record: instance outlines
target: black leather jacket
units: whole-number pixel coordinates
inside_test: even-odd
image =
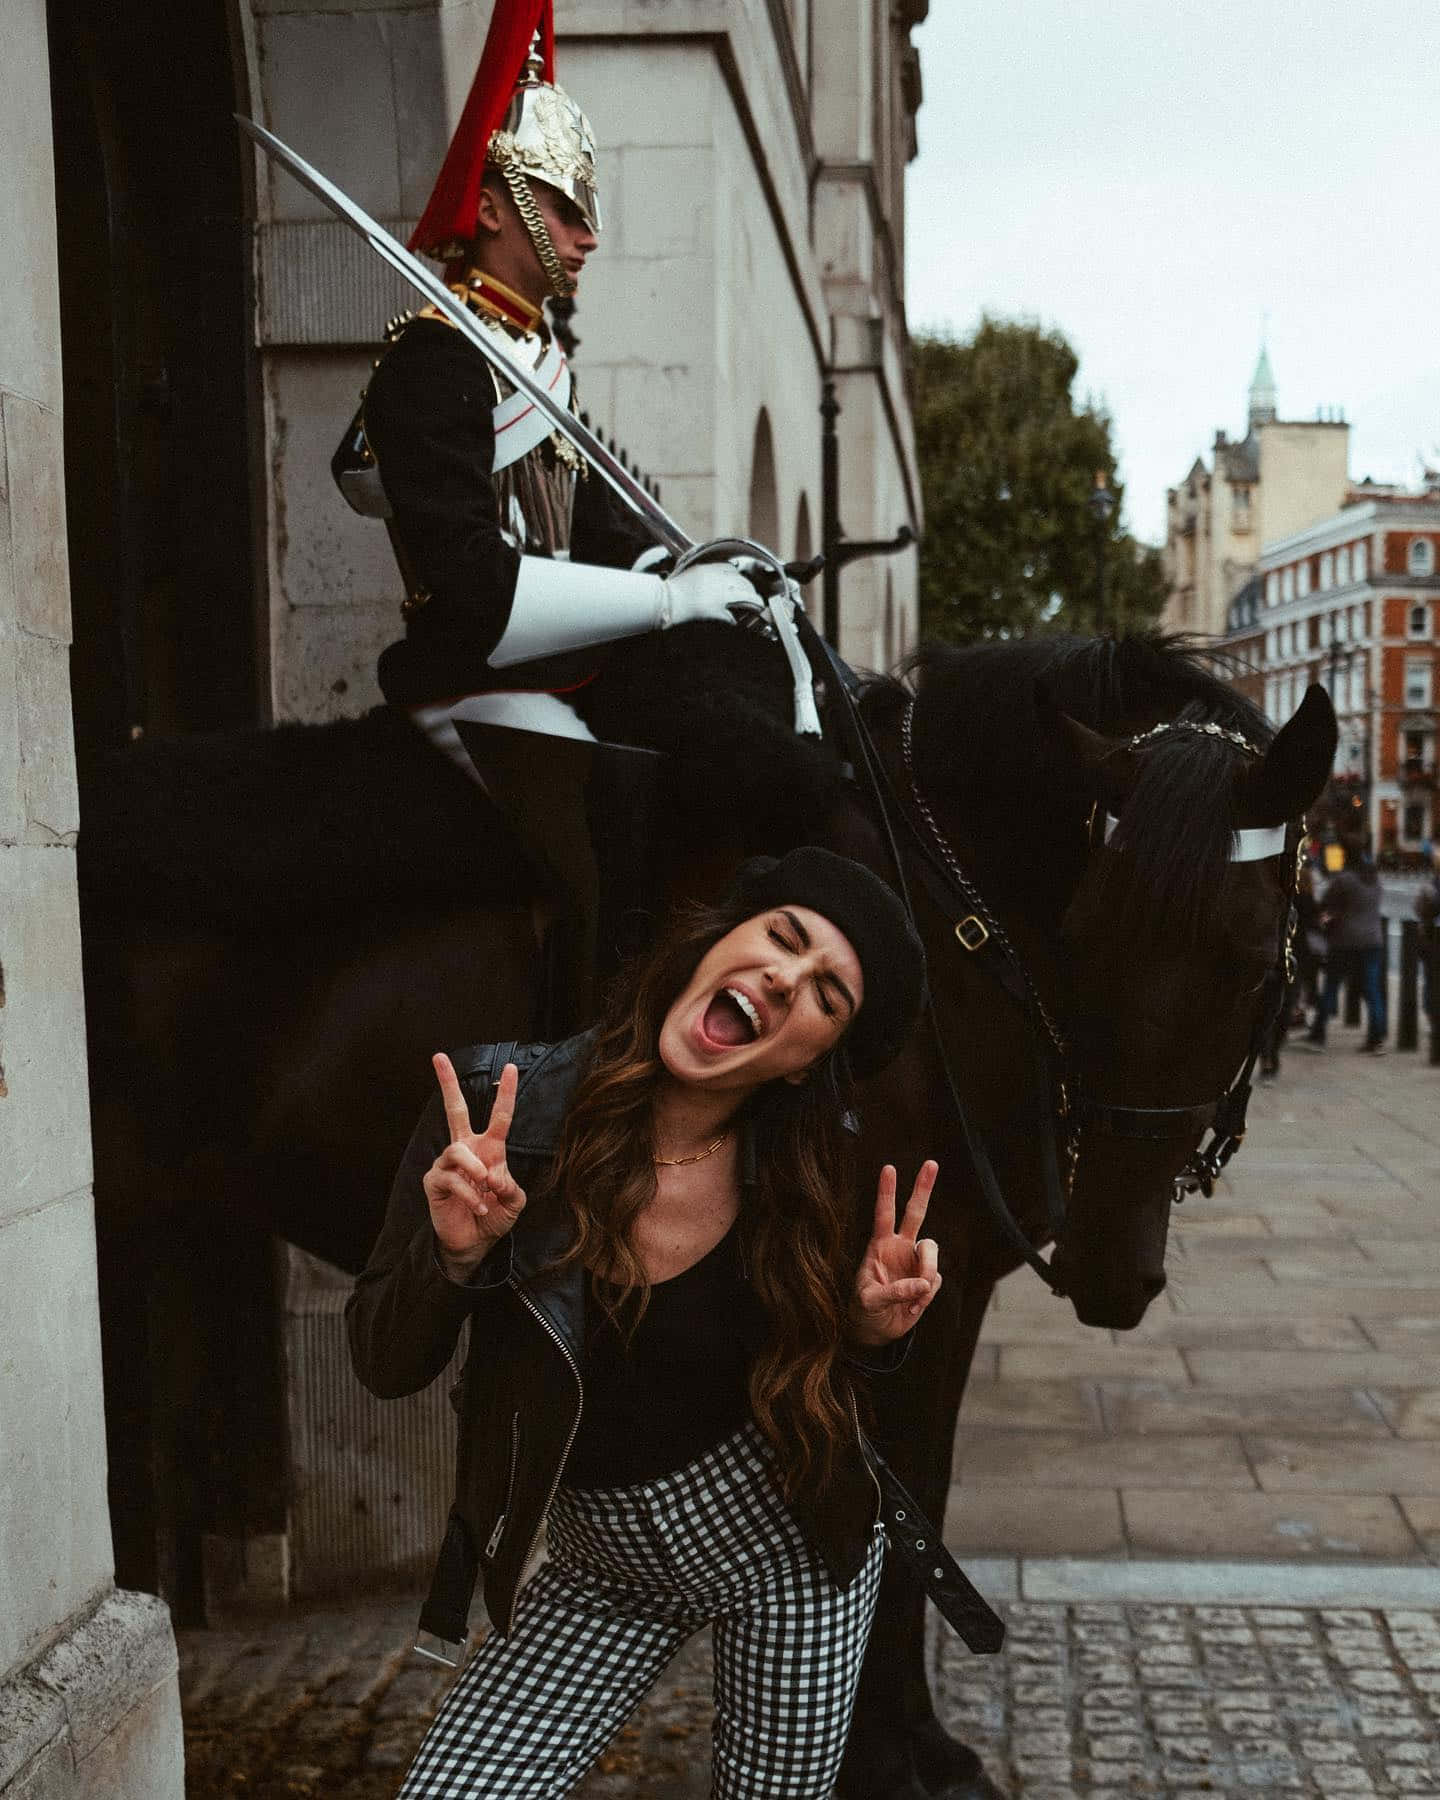
[[[484,1045],[453,1054],[452,1060],[476,1125],[488,1117],[493,1085],[507,1059],[516,1062],[521,1078],[508,1148],[509,1166],[530,1200],[516,1227],[497,1245],[468,1284],[449,1279],[438,1262],[421,1179],[449,1139],[438,1092],[423,1114],[397,1172],[380,1237],[346,1307],[351,1353],[360,1381],[382,1398],[419,1391],[445,1369],[466,1320],[471,1327],[467,1358],[454,1400],[459,1414],[456,1495],[421,1628],[453,1643],[462,1640],[476,1574],[482,1571],[486,1606],[496,1630],[508,1631],[517,1593],[574,1438],[582,1408],[583,1273],[577,1264],[537,1285],[532,1279],[568,1241],[569,1222],[558,1201],[543,1197],[543,1182],[588,1044],[584,1036],[553,1046]],[[796,1517],[839,1585],[847,1586],[860,1571],[879,1512],[879,1488],[863,1449],[857,1418],[856,1436],[837,1460],[835,1477],[816,1501],[796,1506]],[[898,1365],[908,1339],[884,1350],[846,1353],[856,1370],[881,1374]],[[742,1142],[742,1183],[752,1166],[749,1140]]]

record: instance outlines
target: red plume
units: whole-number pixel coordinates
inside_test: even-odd
[[[479,197],[490,137],[503,121],[537,29],[540,30],[545,80],[554,80],[554,41],[553,0],[496,0],[478,69],[456,130],[425,211],[409,241],[411,251],[442,257],[449,246],[472,239],[475,233]]]

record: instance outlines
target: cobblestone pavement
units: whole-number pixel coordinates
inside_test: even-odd
[[[1440,1795],[1440,1613],[1430,1611],[1012,1603],[1005,1653],[976,1659],[932,1616],[929,1652],[937,1704],[945,1720],[981,1752],[992,1775],[1019,1800],[1119,1800],[1132,1795],[1174,1800],[1247,1800],[1274,1793],[1322,1797]],[[415,1602],[314,1612],[244,1629],[180,1633],[189,1800],[244,1794],[265,1800],[311,1795],[376,1800],[391,1796],[448,1679],[406,1651]],[[709,1645],[701,1638],[678,1659],[579,1794],[586,1800],[703,1800],[709,1788]]]
[[[1018,1604],[1009,1607],[1007,1650],[998,1658],[976,1659],[933,1621],[931,1657],[937,1706],[1020,1800],[1115,1800],[1138,1794],[1172,1800],[1233,1800],[1269,1794],[1402,1796],[1440,1794],[1440,1615],[1430,1611]]]
[[[1167,1263],[1171,1284],[1133,1333],[1088,1330],[1025,1269],[1003,1282],[985,1326],[963,1412],[946,1536],[958,1552],[1031,1556],[1352,1559],[1391,1564],[1440,1562],[1440,1073],[1423,1054],[1358,1055],[1361,1032],[1336,1026],[1324,1055],[1287,1049],[1278,1079],[1256,1090],[1247,1141],[1210,1200],[1195,1195],[1176,1211]]]
[[[181,1697],[185,1727],[187,1800],[230,1800],[237,1794],[263,1800],[322,1795],[350,1800],[389,1800],[451,1678],[446,1671],[417,1657],[411,1649],[419,1598],[344,1608],[315,1608],[227,1629],[179,1631]],[[708,1792],[710,1666],[707,1641],[699,1640],[678,1658],[579,1792],[587,1800],[702,1800]]]

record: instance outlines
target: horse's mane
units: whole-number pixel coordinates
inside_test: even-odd
[[[902,677],[879,677],[865,690],[865,712],[875,722],[894,715],[914,691],[916,771],[929,799],[994,843],[1007,882],[1038,892],[1055,889],[1056,858],[1077,872],[1083,856],[1083,828],[1096,788],[1059,728],[1056,709],[1108,738],[1128,738],[1161,721],[1212,722],[1238,732],[1262,750],[1274,735],[1266,718],[1248,700],[1205,668],[1189,641],[1149,631],[1113,641],[1057,636],[963,646],[925,645],[906,660]],[[1181,731],[1147,745],[1113,845],[1127,853],[1113,861],[1115,903],[1135,912],[1136,928],[1162,914],[1168,931],[1187,937],[1201,926],[1228,856],[1236,782],[1252,760],[1227,740]]]

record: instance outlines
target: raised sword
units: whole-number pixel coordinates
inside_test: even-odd
[[[495,370],[531,401],[676,557],[691,562],[706,558],[712,547],[696,544],[634,475],[566,405],[561,405],[498,337],[485,330],[462,299],[353,200],[268,129],[236,113],[241,129],[411,284],[465,336]],[[823,733],[814,700],[813,674],[800,642],[791,611],[784,567],[774,552],[763,546],[733,541],[718,553],[740,549],[770,566],[778,574],[779,590],[762,603],[790,668],[794,687],[794,728],[799,735],[819,736]]]
[[[498,337],[487,331],[459,297],[431,270],[343,192],[268,129],[237,113],[236,124],[359,236],[445,316],[513,387],[524,394],[633,510],[642,516],[662,544],[678,556],[692,550],[696,545],[637,478],[568,407],[560,404]]]

